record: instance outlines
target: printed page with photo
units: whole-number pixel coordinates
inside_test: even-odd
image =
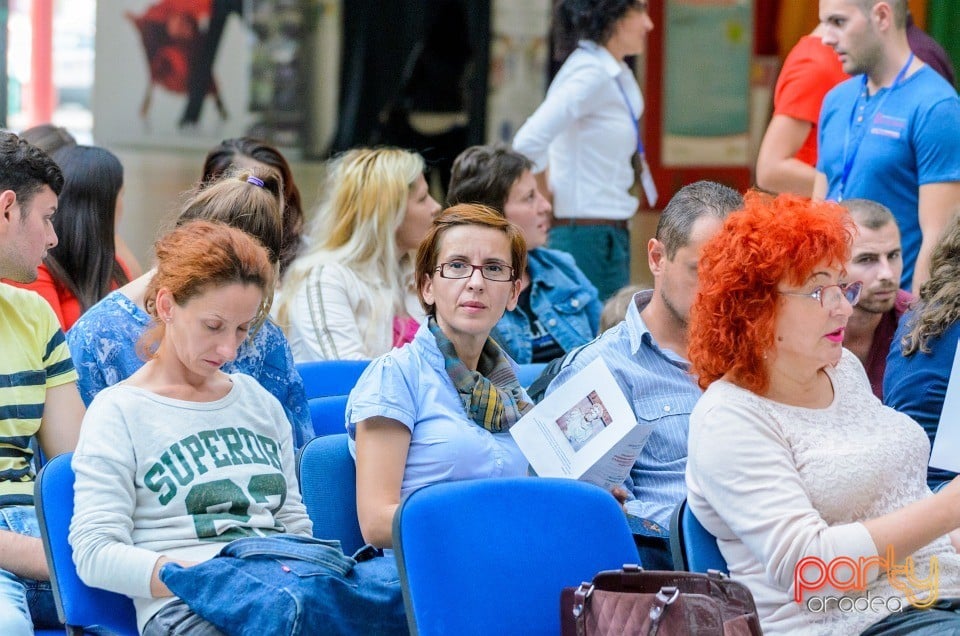
[[[652,429],[652,425],[639,425],[627,400],[604,361],[598,358],[575,375],[559,390],[548,396],[509,430],[537,475],[545,477],[565,477],[587,481],[608,490],[622,484]]]

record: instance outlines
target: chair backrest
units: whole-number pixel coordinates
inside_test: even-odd
[[[121,636],[138,634],[134,606],[132,600],[126,596],[87,586],[78,577],[73,560],[72,549],[68,541],[69,526],[74,510],[74,484],[75,478],[71,465],[72,453],[66,453],[50,459],[39,473],[35,485],[35,503],[44,548],[50,573],[52,589],[59,617],[70,633],[83,633],[82,628],[96,625],[110,630]]]
[[[533,383],[546,367],[546,363],[528,363],[519,365],[518,379],[521,386],[527,388]]]
[[[610,494],[595,486],[572,479],[529,478],[487,479],[436,484],[412,492],[401,503],[394,520],[393,539],[411,634],[495,634],[499,633],[556,634],[560,633],[559,610],[561,589],[591,580],[597,572],[639,562],[638,554],[622,509]]]
[[[320,436],[342,433],[345,431],[345,413],[348,395],[336,395],[309,399],[308,401],[314,434]]]
[[[713,570],[728,573],[727,565],[718,547],[716,539],[710,532],[706,530],[695,516],[684,499],[678,506],[674,512],[671,520],[670,543],[675,570],[704,573]]]
[[[355,464],[347,445],[347,433],[314,438],[300,450],[297,460],[297,473],[304,504],[313,523],[313,535],[317,538],[340,540],[344,552],[349,555],[364,545],[356,510],[356,473]]]
[[[365,369],[369,366],[370,360],[325,360],[297,363],[296,367],[302,378],[307,399],[341,395],[348,395]]]

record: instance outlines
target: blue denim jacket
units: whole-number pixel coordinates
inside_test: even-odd
[[[530,303],[532,310],[540,319],[543,326],[566,352],[593,339],[598,331],[602,304],[599,300],[597,290],[576,265],[573,257],[565,252],[538,247],[528,253],[528,272],[531,280]],[[532,337],[530,321],[519,307],[506,313],[498,323],[492,335],[505,351],[520,365],[532,362]]]

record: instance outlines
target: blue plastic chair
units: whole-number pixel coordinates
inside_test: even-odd
[[[530,386],[542,372],[547,367],[546,363],[528,363],[519,365],[518,379],[522,387],[526,388]]]
[[[401,503],[394,520],[393,537],[410,630],[412,635],[481,634],[558,634],[560,630],[559,602],[562,588],[590,580],[600,571],[638,562],[638,554],[623,512],[612,495],[595,486],[574,480],[526,477],[522,478],[473,480],[436,484],[412,492]]]
[[[50,459],[37,476],[35,487],[35,504],[59,619],[64,623],[68,634],[77,635],[87,634],[83,628],[103,627],[120,636],[138,635],[134,606],[131,599],[119,594],[87,586],[78,578],[73,559],[72,548],[68,542],[69,525],[74,512],[74,475],[71,465],[72,453],[66,453]]]
[[[307,399],[341,395],[348,395],[365,369],[369,366],[370,360],[325,360],[297,363],[296,367],[302,378]]]
[[[685,498],[673,513],[671,520],[670,543],[675,570],[703,573],[713,570],[728,573],[727,564],[718,547],[716,538],[702,525],[689,508]]]
[[[345,412],[348,395],[338,395],[309,399],[308,403],[315,436],[322,436],[343,433],[345,429]]]
[[[303,501],[313,525],[313,537],[325,539],[340,539],[343,552],[350,555],[365,544],[361,533],[356,510],[356,467],[347,445],[347,435],[343,433],[314,438],[301,449],[297,458],[297,474]]]

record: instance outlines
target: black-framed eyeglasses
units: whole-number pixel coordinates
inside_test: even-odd
[[[820,303],[821,307],[833,308],[837,306],[841,303],[841,299],[845,298],[851,306],[855,306],[858,302],[861,295],[863,283],[859,281],[837,284],[817,287],[813,291],[808,293],[802,292],[793,292],[779,291],[780,294],[802,297],[807,297],[815,299]]]
[[[514,279],[513,268],[509,266],[499,263],[489,263],[481,265],[475,265],[461,261],[453,261],[441,264],[434,270],[439,272],[441,277],[449,279],[463,279],[470,278],[476,270],[480,270],[482,277],[487,280],[497,282],[506,282]]]

